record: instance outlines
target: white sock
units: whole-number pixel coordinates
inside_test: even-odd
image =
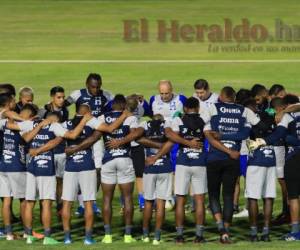
[[[79,194],[78,197],[78,201],[80,206],[83,207],[84,207],[83,197],[82,194]]]

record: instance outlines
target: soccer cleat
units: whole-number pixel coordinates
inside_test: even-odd
[[[296,232],[298,233],[289,233],[283,237],[283,240],[288,241],[299,241],[300,239],[300,232]]]
[[[220,239],[220,243],[225,244],[232,244],[232,242],[228,234],[227,233],[223,233],[222,235],[221,233]]]
[[[96,243],[96,241],[94,239],[90,238],[85,238],[84,243],[84,245],[92,245]]]
[[[53,238],[51,237],[45,237],[43,241],[43,245],[55,245],[61,243],[59,242]]]
[[[162,240],[154,239],[152,243],[152,245],[160,245],[163,241]]]
[[[259,240],[257,235],[250,235],[249,240],[251,242],[258,242]]]
[[[271,242],[269,234],[263,234],[260,239],[260,241],[267,242]]]
[[[137,240],[133,238],[132,235],[124,235],[124,243],[135,243],[136,241]]]
[[[14,235],[12,234],[7,234],[6,236],[6,240],[9,241],[13,241],[14,239]]]
[[[44,239],[44,234],[38,233],[36,231],[32,231],[32,234],[35,238],[40,239]]]
[[[37,238],[31,235],[27,235],[26,243],[29,244],[33,244],[37,239]]]
[[[196,236],[193,242],[193,243],[197,244],[202,243],[206,243],[206,241],[204,237],[202,236]]]
[[[103,239],[102,238],[102,243],[107,244],[111,244],[112,242],[112,235],[107,235],[109,234],[105,235]]]
[[[81,216],[79,217],[84,216],[84,207],[80,206],[77,208],[77,212],[76,210],[75,215],[79,216]]]
[[[94,214],[99,215],[101,215],[101,210],[97,205],[95,201],[93,204],[93,210]]]
[[[69,237],[65,237],[64,240],[64,244],[68,245],[72,243],[72,239]]]
[[[184,242],[184,237],[182,235],[178,235],[175,239],[175,243],[179,245],[182,245]]]
[[[145,243],[149,243],[150,242],[150,238],[147,236],[143,236],[141,240]]]
[[[233,215],[234,218],[242,218],[250,216],[249,215],[249,214],[248,210],[244,208],[243,210],[238,213]]]

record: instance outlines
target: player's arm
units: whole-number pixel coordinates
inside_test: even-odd
[[[95,129],[98,130],[102,132],[111,133],[115,130],[120,127],[127,117],[132,116],[132,113],[126,110],[124,110],[121,116],[112,123],[110,124],[106,124],[108,123],[103,122]]]
[[[166,126],[165,131],[166,137],[171,141],[175,143],[176,143],[187,146],[187,147],[194,148],[198,149],[202,147],[202,143],[198,140],[195,139],[191,140],[187,140],[181,137],[178,133],[173,131],[171,128],[167,127]]]
[[[80,134],[88,121],[93,117],[90,113],[86,113],[88,114],[85,114],[78,125],[72,130],[67,130],[64,134],[63,136],[64,138],[73,140],[77,138]]]
[[[163,144],[158,142],[156,142],[150,139],[145,137],[142,137],[136,141],[137,143],[141,144],[146,147],[151,148],[161,148]]]
[[[166,141],[161,148],[156,154],[156,155],[151,156],[147,157],[145,161],[145,165],[148,166],[153,165],[158,159],[162,158],[162,157],[170,152],[174,144],[172,141]]]
[[[102,134],[100,131],[95,130],[92,135],[87,138],[84,140],[79,144],[75,146],[70,147],[66,147],[65,149],[65,153],[68,155],[70,155],[82,150],[86,149],[90,147],[101,138]]]
[[[29,149],[29,154],[33,157],[43,153],[49,151],[53,149],[63,141],[63,138],[61,137],[57,137],[53,139],[52,139],[42,146],[38,148],[34,148]]]
[[[24,121],[24,119],[17,113],[14,111],[8,110],[3,112],[4,117],[6,117],[6,118],[18,121]]]
[[[121,146],[129,143],[136,140],[138,138],[142,136],[144,132],[144,129],[142,128],[132,128],[134,129],[130,129],[130,133],[123,138],[121,139],[113,139],[111,140],[106,143],[106,146],[111,149],[113,148],[117,148]]]

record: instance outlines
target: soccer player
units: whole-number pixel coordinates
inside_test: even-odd
[[[257,242],[258,240],[268,242],[270,241],[269,232],[270,234],[270,225],[272,216],[273,204],[274,200],[276,197],[276,160],[274,148],[272,145],[266,145],[257,149],[250,151],[249,155],[248,166],[246,174],[246,180],[245,197],[248,198],[250,229],[250,242]],[[274,114],[273,116],[266,112],[258,112],[260,119],[265,125],[262,129],[255,126],[251,129],[250,139],[260,138],[271,134],[276,126]],[[257,219],[258,215],[258,200],[263,198],[264,224],[263,230],[260,239],[258,237]],[[244,104],[254,112],[257,112],[256,107],[256,103],[254,99],[249,99]]]
[[[44,234],[45,236],[43,244],[47,245],[51,245],[59,243],[55,239],[51,238],[51,211],[52,201],[55,200],[56,186],[55,170],[53,162],[53,154],[52,149],[62,141],[61,137],[75,139],[82,130],[85,124],[91,117],[86,115],[74,130],[65,132],[62,126],[58,123],[59,119],[59,113],[52,112],[47,115],[46,119],[40,122],[34,121],[26,121],[18,123],[8,123],[7,127],[12,130],[21,131],[22,136],[26,142],[30,143],[29,153],[31,157],[29,161],[27,169],[26,182],[27,183],[25,195],[26,201],[25,216],[25,234],[27,234],[27,244],[31,244],[37,239],[32,236],[32,229],[33,209],[37,195],[42,202],[42,220],[44,228]]]
[[[200,112],[204,112],[210,105],[218,102],[218,98],[219,98],[218,94],[211,92],[209,84],[205,79],[199,79],[195,81],[194,86],[195,94],[194,92],[193,97],[197,98],[200,104],[200,108],[199,110]]]
[[[205,127],[205,135],[211,145],[207,157],[207,167],[208,189],[210,208],[216,221],[220,235],[220,243],[231,243],[229,235],[229,228],[232,220],[233,210],[233,198],[235,186],[239,173],[239,160],[241,144],[241,141],[248,137],[250,129],[246,124],[255,125],[260,121],[251,110],[234,103],[236,94],[232,87],[225,87],[221,90],[220,99],[220,103],[212,105],[204,120],[207,123]],[[220,197],[220,191],[222,185],[223,200],[224,204],[221,210]],[[217,133],[220,140],[214,139]]]
[[[256,101],[257,106],[259,111],[265,111],[268,107],[269,109],[269,96],[267,88],[263,85],[259,84],[255,84],[251,89],[251,92],[252,96]]]
[[[43,108],[39,110],[38,115],[42,119],[46,117],[49,112],[58,112],[60,115],[60,123],[67,121],[69,116],[69,110],[64,106],[65,98],[65,93],[64,89],[60,86],[56,86],[50,89],[50,95],[51,99],[49,103],[45,104]],[[53,149],[54,155],[54,161],[56,176],[57,185],[56,190],[56,209],[59,216],[61,213],[62,203],[61,198],[62,194],[63,178],[66,161],[66,156],[64,152],[65,148],[65,140]]]
[[[206,155],[205,151],[203,149],[204,137],[204,133],[203,131],[205,123],[199,113],[199,102],[196,98],[192,97],[187,99],[184,105],[184,114],[182,118],[174,118],[171,123],[171,129],[167,127],[166,130],[167,137],[174,142],[179,144],[179,150],[177,158],[175,174],[176,213],[175,211],[176,223],[176,228],[177,232],[176,243],[180,244],[184,243],[183,230],[185,213],[184,209],[185,205],[186,197],[189,193],[189,189],[191,185],[191,193],[194,200],[195,208],[195,219],[196,229],[194,243],[204,243],[205,241],[203,235],[204,229],[205,209],[204,205],[205,201],[205,193],[207,193]]]
[[[186,97],[180,94],[173,93],[173,88],[172,83],[168,80],[160,80],[158,85],[159,95],[152,96],[149,103],[152,115],[161,114],[164,118],[167,121],[180,114],[183,112],[183,107]],[[173,208],[174,200],[172,196],[173,182],[173,173],[171,173],[169,177],[170,178],[168,190],[168,199],[166,203],[166,208],[171,209]],[[174,145],[171,153],[171,157],[173,169],[175,169],[176,161],[176,154],[178,149],[178,145]]]
[[[28,103],[33,103],[34,97],[34,93],[32,88],[28,87],[24,87],[19,90],[19,101],[16,105],[15,111],[18,113],[20,113],[21,110],[24,105]]]
[[[274,86],[273,84],[269,90],[269,97],[271,100],[276,97],[283,98],[287,94],[285,89],[283,85],[278,84],[274,84]]]
[[[101,89],[102,85],[102,79],[100,75],[96,73],[90,73],[86,80],[86,87],[82,89],[73,91],[67,99],[66,98],[65,105],[68,106],[71,104],[75,103],[76,107],[78,108],[80,104],[87,103],[90,107],[92,111],[92,115],[96,117],[100,116],[110,109],[112,98],[113,100],[113,95],[107,91]],[[103,142],[98,140],[93,146],[93,155],[98,176],[97,181],[98,179],[97,187],[101,186],[100,185],[100,170],[102,165],[103,151]],[[79,195],[79,201],[80,205],[77,210],[77,214],[82,215],[84,214],[82,195]],[[94,206],[94,212],[98,214],[101,212],[97,206],[95,201]]]
[[[103,136],[105,144],[105,150],[103,160],[103,165],[101,169],[101,184],[103,192],[103,217],[105,233],[105,236],[102,241],[104,243],[111,243],[112,241],[111,227],[112,205],[112,200],[116,184],[118,184],[124,199],[124,214],[125,226],[124,243],[130,243],[135,242],[135,239],[131,236],[133,215],[133,191],[135,176],[132,161],[130,157],[130,142],[123,145],[112,148],[109,145],[110,141],[119,141],[130,134],[135,132],[135,130],[138,126],[136,117],[132,116],[127,118],[123,123],[121,127],[112,133],[104,133]],[[114,99],[112,106],[113,111],[104,114],[105,122],[109,124],[118,118],[126,107],[131,112],[135,110],[138,104],[137,101],[130,101],[127,105],[125,97],[121,95],[117,95]]]

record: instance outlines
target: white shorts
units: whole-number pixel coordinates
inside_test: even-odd
[[[97,177],[96,170],[91,170],[89,171],[71,172],[65,171],[64,176],[63,189],[62,196],[62,200],[69,201],[76,201],[78,196],[78,192],[79,188],[80,188],[82,196],[83,196],[83,201],[92,201],[96,200],[97,186]]]
[[[96,167],[97,169],[102,167],[102,160],[104,152],[104,143],[102,139],[98,141],[93,145],[92,149],[93,151],[93,157],[95,165],[95,169]]]
[[[56,173],[56,177],[61,178],[63,178],[64,174],[65,167],[66,163],[66,154],[64,153],[60,154],[54,154],[54,162]]]
[[[35,176],[27,171],[26,177],[26,181],[27,185],[26,186],[26,190],[25,199],[30,201],[34,201],[38,199],[43,200],[56,200],[56,176]]]
[[[202,166],[190,166],[176,165],[175,176],[175,194],[178,195],[188,195],[190,186],[191,186],[191,189],[192,195],[200,194],[204,194],[207,193],[207,176],[206,167]]]
[[[26,180],[26,172],[1,172],[0,175],[0,197],[12,197],[16,199],[21,199],[25,198]]]
[[[132,160],[129,158],[116,158],[109,161],[107,162],[102,166],[101,171],[101,182],[105,184],[123,184],[130,183],[135,181],[135,172],[133,166]]]
[[[169,181],[169,173],[163,173],[155,174],[149,173],[147,174],[143,174],[143,188],[144,196],[145,200],[152,200],[159,199],[166,200],[168,197],[166,191],[168,187]]]
[[[166,190],[166,194],[167,200],[172,200],[173,198],[172,199],[173,190],[174,186],[173,185],[174,172],[170,172],[172,173],[168,173],[168,185]]]
[[[285,147],[283,146],[275,146],[274,148],[276,159],[276,172],[277,178],[281,179],[284,178],[284,174],[285,156]]]
[[[257,199],[266,198],[276,198],[276,168],[274,167],[249,166],[248,166],[246,175],[246,179],[245,196],[247,198]]]

